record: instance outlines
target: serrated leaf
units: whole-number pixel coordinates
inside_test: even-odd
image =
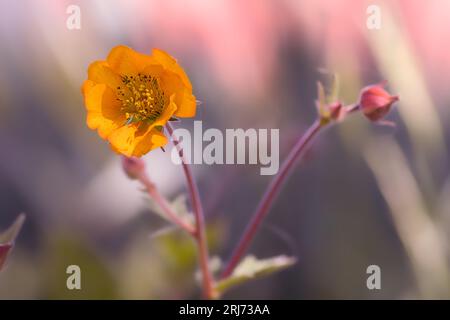
[[[168,203],[173,212],[184,221],[190,225],[194,225],[194,216],[189,210],[187,206],[187,200],[185,194],[181,194],[172,201]],[[172,222],[171,220],[165,213],[157,203],[150,199],[150,207],[152,211],[153,211],[167,221]],[[171,229],[167,229],[166,231],[171,231]],[[177,229],[172,229],[175,230]]]
[[[254,255],[249,255],[243,259],[241,263],[237,266],[232,274],[228,277],[216,283],[216,290],[221,293],[222,293],[231,288],[251,280],[259,278],[284,269],[292,265],[296,262],[296,258],[283,255],[278,256],[266,259],[257,259]]]
[[[14,245],[15,240],[17,236],[20,231],[25,220],[25,214],[20,214],[9,228],[0,234],[0,271],[5,263],[7,257]]]

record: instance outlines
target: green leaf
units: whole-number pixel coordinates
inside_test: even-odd
[[[216,283],[216,289],[220,294],[233,287],[244,283],[250,280],[256,279],[284,269],[292,265],[296,262],[296,258],[283,255],[278,256],[266,259],[257,259],[254,255],[249,255],[244,258],[241,263],[237,266],[232,274],[227,278]]]
[[[44,285],[42,289],[42,296],[46,299],[118,299],[119,290],[114,273],[115,267],[112,260],[108,260],[105,256],[101,254],[93,243],[88,242],[78,235],[74,234],[67,230],[54,230],[48,237],[43,244],[42,268],[40,271],[40,276]],[[67,268],[71,265],[76,265],[80,267],[81,271],[81,290],[67,290],[67,283],[68,275]]]
[[[190,236],[184,233],[172,233],[162,235],[156,239],[155,243],[158,250],[160,259],[166,264],[167,271],[171,273],[173,277],[177,275],[182,276],[177,280],[180,281],[189,273],[194,272],[197,261],[197,252],[195,243]]]
[[[0,271],[4,264],[9,253],[14,245],[15,240],[17,236],[20,231],[25,220],[25,214],[20,214],[9,228],[0,234]]]
[[[331,119],[331,114],[330,105],[339,101],[339,78],[337,73],[331,74],[331,79],[329,87],[327,85],[327,90],[325,90],[324,86],[321,82],[317,82],[317,95],[318,97],[316,103],[317,108],[319,116],[323,124],[324,123],[328,123]],[[321,70],[322,73],[329,75],[329,73],[325,71]]]

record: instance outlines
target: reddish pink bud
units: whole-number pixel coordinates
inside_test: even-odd
[[[25,220],[25,214],[20,214],[16,219],[14,223],[6,230],[0,233],[0,272],[8,256],[14,245],[15,239],[16,241],[17,236],[21,229]]]
[[[138,179],[142,174],[145,169],[145,164],[143,160],[139,158],[133,157],[122,157],[122,166],[124,171],[130,179]]]
[[[363,113],[366,117],[372,121],[378,121],[384,117],[390,110],[392,104],[399,99],[398,96],[391,96],[388,92],[383,89],[383,84],[378,84],[365,87],[361,91],[359,102],[360,107]]]
[[[12,247],[12,245],[10,244],[0,244],[0,270],[1,270]]]

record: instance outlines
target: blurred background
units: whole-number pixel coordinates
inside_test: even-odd
[[[328,79],[320,69],[339,74],[342,102],[353,103],[362,87],[386,79],[391,93],[401,96],[388,118],[398,125],[394,128],[373,125],[358,113],[322,134],[291,177],[249,250],[260,259],[286,253],[299,259],[293,267],[227,292],[225,298],[280,299],[365,299],[450,298],[449,262],[450,206],[449,152],[450,124],[450,53],[444,42],[450,37],[450,0],[350,1],[300,0],[260,1],[91,0],[79,1],[34,0],[14,1],[0,0],[0,224],[0,230],[7,228],[21,211],[27,213],[27,220],[0,278],[0,298],[177,299],[200,297],[198,286],[193,275],[197,269],[194,243],[178,232],[162,232],[168,225],[154,213],[137,183],[127,179],[121,170],[120,159],[85,123],[85,110],[80,89],[91,61],[104,59],[112,47],[122,43],[147,54],[155,47],[165,50],[178,59],[192,81],[196,98],[202,102],[195,119],[203,121],[204,128],[280,128],[280,160],[284,159],[291,146],[315,118],[316,81]],[[194,165],[205,208],[212,255],[228,258],[271,177],[259,175],[259,165]],[[186,191],[181,168],[170,163],[170,153],[157,150],[145,156],[149,174],[164,194],[171,200]],[[82,291],[69,291],[66,287],[66,266],[78,264],[82,271]],[[381,268],[382,290],[368,290],[366,268],[373,263]],[[367,7],[373,3],[381,8],[381,29],[367,29]],[[81,8],[81,29],[69,30],[66,26],[70,4]],[[193,118],[176,124],[192,130]]]

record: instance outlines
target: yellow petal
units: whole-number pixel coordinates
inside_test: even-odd
[[[125,116],[120,111],[120,103],[116,100],[114,92],[104,84],[96,84],[90,80],[86,80],[83,86],[83,92],[85,100],[85,104],[87,111],[87,124],[89,128],[94,130],[97,129],[100,136],[104,139],[115,129],[125,122]]]
[[[188,77],[181,66],[178,64],[176,60],[167,53],[165,51],[158,49],[153,49],[152,54],[154,58],[158,63],[162,64],[165,69],[170,71],[178,75],[181,79],[183,83],[187,88],[192,90],[192,86],[190,81]]]
[[[196,101],[195,97],[192,93],[192,89],[186,88],[178,75],[171,72],[164,72],[161,76],[161,85],[164,92],[169,95],[175,95],[174,99],[177,109],[174,115],[178,117],[194,117],[196,113]]]
[[[88,69],[88,79],[94,82],[99,84],[103,83],[107,85],[112,89],[116,89],[117,87],[122,85],[121,76],[115,72],[108,66],[106,62],[102,61],[97,61],[92,63],[91,63]]]
[[[165,71],[162,65],[158,64],[152,64],[154,65],[149,65],[145,67],[142,71],[142,74],[147,75],[160,79],[161,76]]]
[[[153,127],[160,126],[164,126],[174,114],[176,112],[177,108],[176,104],[174,102],[174,96],[173,94],[170,98],[170,102],[169,102],[168,106],[165,107],[162,113],[155,121],[151,126]]]
[[[82,88],[81,86],[81,91],[84,97],[85,97],[88,92],[96,85],[96,83],[90,80],[85,80],[83,83]]]
[[[150,65],[155,64],[155,60],[151,56],[142,54],[137,52],[130,48],[126,46],[121,45],[113,48],[107,58],[107,62],[111,69],[117,73],[121,75],[129,75],[136,74],[140,72]]]
[[[147,153],[152,150],[165,145],[168,141],[167,137],[161,132],[155,129],[153,129],[145,135],[136,146],[136,147],[133,153],[134,156],[139,157]]]
[[[164,126],[174,113],[177,108],[174,102],[173,103],[174,96],[171,96],[169,105],[164,110],[162,114],[150,125],[136,124],[122,127],[112,133],[108,138],[112,147],[117,152],[129,156],[134,156],[139,157],[154,149],[162,146],[167,143],[167,139],[164,134],[155,128],[157,126]]]
[[[177,107],[177,111],[175,112],[175,116],[178,117],[194,117],[196,113],[196,109],[197,105],[195,96],[191,93],[190,93],[186,90],[182,91],[184,92],[178,92],[176,93],[176,97],[175,99]]]
[[[134,124],[132,125],[123,126],[112,132],[108,137],[109,142],[111,143],[111,147],[117,152],[129,157],[134,156],[139,157],[150,151],[167,143],[167,138],[162,133],[150,126],[146,126]]]

